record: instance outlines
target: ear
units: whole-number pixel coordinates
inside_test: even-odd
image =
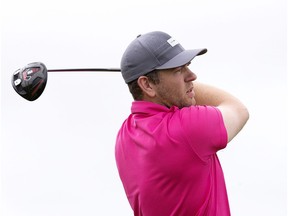
[[[153,85],[146,76],[140,76],[137,81],[140,88],[142,89],[144,97],[147,96],[151,98],[155,97],[156,94],[154,88],[153,88],[154,86]]]

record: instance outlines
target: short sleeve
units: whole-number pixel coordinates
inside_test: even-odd
[[[226,147],[228,141],[227,136],[227,132],[224,123],[222,115],[219,109],[215,107],[209,106],[193,106],[189,107],[180,109],[178,115],[181,134],[185,139],[188,145],[190,145],[193,150],[200,158],[204,159],[217,152],[217,151]]]

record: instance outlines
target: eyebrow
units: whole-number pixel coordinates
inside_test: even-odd
[[[178,67],[174,68],[173,67],[172,71],[176,71],[183,68],[183,66]]]

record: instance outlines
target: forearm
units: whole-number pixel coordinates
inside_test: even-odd
[[[218,106],[224,103],[236,101],[234,102],[240,102],[240,101],[229,93],[216,87],[201,83],[197,82],[194,82],[194,87],[195,95],[196,105],[208,105],[217,107]]]

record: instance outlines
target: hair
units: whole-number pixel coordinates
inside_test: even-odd
[[[142,100],[143,98],[143,92],[139,85],[138,84],[138,79],[137,79],[128,83],[129,90],[132,95],[134,100]],[[148,79],[148,80],[154,84],[159,84],[160,82],[160,80],[158,74],[158,70],[153,70],[145,75]]]

